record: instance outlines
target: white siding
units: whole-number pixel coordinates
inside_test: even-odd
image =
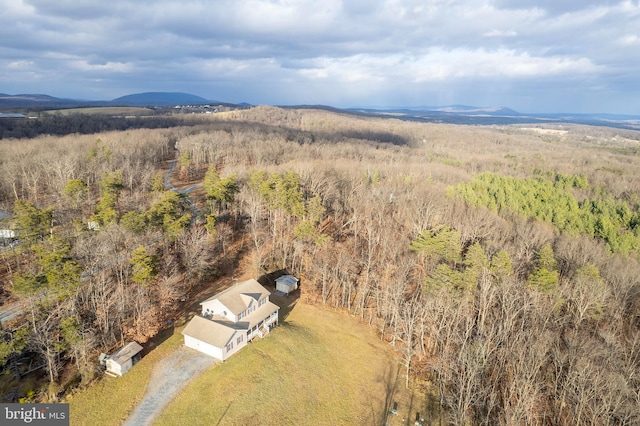
[[[295,277],[291,275],[284,275],[276,279],[276,290],[283,292],[287,294],[297,289],[299,284],[299,280]]]
[[[288,283],[282,282],[277,282],[276,285],[276,290],[280,291],[287,294],[297,289],[297,284],[293,284],[289,285]]]
[[[189,336],[185,335],[185,346],[201,352],[220,360],[225,360],[247,344],[246,331],[237,331],[229,341],[229,342],[233,342],[233,348],[228,352],[225,347],[220,348],[204,342]],[[237,340],[239,336],[242,336],[242,342],[238,345]]]
[[[222,350],[224,354],[224,359],[225,359],[232,355],[247,344],[247,338],[245,329],[235,332],[229,342],[233,342],[233,348],[227,353],[224,347]],[[240,344],[236,343],[239,336],[242,336],[242,341]]]
[[[215,299],[210,301],[202,303],[202,316],[206,316],[210,314],[219,316],[224,317],[230,321],[236,322],[236,316],[228,309],[219,301],[219,300]]]
[[[190,336],[185,336],[185,346],[189,347],[196,350],[206,354],[212,357],[220,360],[224,360],[223,353],[223,348],[219,348],[196,339]]]
[[[125,363],[121,365],[111,359],[107,359],[106,364],[107,370],[112,372],[120,376],[124,375],[128,371],[132,368],[133,364],[131,359],[128,359]]]

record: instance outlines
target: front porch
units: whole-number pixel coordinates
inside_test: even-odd
[[[257,336],[263,338],[273,327],[277,326],[278,320],[278,312],[276,311],[259,323],[257,324],[247,331],[247,341],[251,341],[253,339]]]

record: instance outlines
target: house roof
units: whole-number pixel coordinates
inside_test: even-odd
[[[299,281],[300,280],[291,275],[284,275],[276,279],[276,283],[283,283],[289,287],[294,287]]]
[[[254,279],[250,279],[236,284],[200,303],[202,305],[210,301],[217,299],[228,309],[235,315],[237,315],[247,309],[252,303],[270,295],[270,292],[263,287],[259,282]]]
[[[213,320],[211,320],[195,315],[182,332],[183,335],[189,336],[201,341],[220,348],[226,345],[233,336],[238,330],[232,326],[233,323],[226,324]]]
[[[239,322],[233,322],[223,318],[215,316],[211,319],[195,315],[183,331],[182,334],[220,348],[226,345],[234,336],[238,332],[245,333],[275,312],[279,311],[279,307],[267,299],[263,305],[258,307]],[[202,305],[212,301],[217,300],[236,315],[244,311],[253,304],[257,305],[258,301],[268,297],[271,293],[254,279],[237,283],[237,284],[200,303]]]
[[[279,307],[273,303],[268,300],[264,305],[260,307],[255,311],[243,318],[243,322],[239,323],[240,324],[244,323],[246,326],[246,330],[251,329],[273,313],[278,311]]]
[[[143,350],[143,347],[136,342],[131,342],[126,345],[115,352],[108,358],[111,360],[119,364],[122,364]]]
[[[237,331],[245,332],[257,325],[272,314],[278,311],[280,307],[269,301],[255,311],[245,317],[242,321],[235,323],[231,321],[220,319],[210,319],[196,315],[192,319],[181,333],[217,347],[223,347],[231,340]]]

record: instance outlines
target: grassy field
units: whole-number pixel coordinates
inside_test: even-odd
[[[416,411],[426,414],[426,399],[419,393],[405,389],[402,373],[390,347],[376,338],[371,329],[346,315],[299,302],[283,323],[266,338],[252,343],[224,363],[216,366],[191,381],[170,404],[154,424],[172,426],[178,424],[201,425],[264,425],[303,424],[326,425],[384,424],[385,419],[391,424],[404,424],[403,419],[414,420]],[[179,344],[181,335],[177,332],[159,346],[122,378],[113,380],[105,380],[96,386],[74,397],[71,401],[71,425],[120,424],[142,397],[153,365]],[[394,402],[398,402],[398,415],[387,415]]]
[[[70,425],[77,426],[82,425],[91,426],[102,425],[106,426],[122,424],[129,414],[142,399],[154,366],[168,354],[183,343],[183,337],[177,329],[171,336],[144,356],[125,376],[118,378],[104,377],[100,382],[85,390],[68,397],[70,408]]]
[[[162,425],[175,425],[178,418],[181,424],[260,425],[308,424],[319,425],[348,425],[383,424],[387,413],[395,400],[399,403],[399,415],[390,417],[390,424],[400,424],[403,416],[408,419],[409,411],[423,411],[424,399],[405,390],[401,372],[389,346],[376,338],[371,329],[344,314],[304,304],[298,303],[286,320],[267,338],[253,343],[223,364],[209,370],[194,380],[167,408],[155,424]]]
[[[142,107],[87,107],[85,108],[79,108],[59,109],[47,111],[44,111],[40,114],[59,114],[63,115],[76,114],[103,114],[108,115],[131,116],[144,116],[151,115],[155,112],[151,109]]]

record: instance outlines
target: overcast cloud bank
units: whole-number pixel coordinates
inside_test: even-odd
[[[60,97],[107,99],[142,91],[182,91],[221,101],[278,104],[326,104],[340,107],[461,104],[507,106],[523,112],[603,112],[640,114],[640,1],[504,0],[393,0],[385,1],[363,0],[220,0],[216,1],[116,0],[105,2],[74,0],[0,0],[0,93],[45,93]]]

